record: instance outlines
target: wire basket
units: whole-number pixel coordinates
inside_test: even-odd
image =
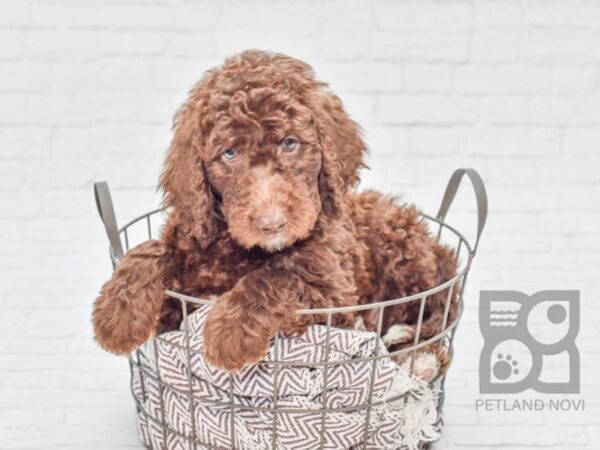
[[[361,411],[365,413],[364,436],[361,444],[351,448],[374,448],[368,446],[369,426],[372,410],[383,403],[373,400],[373,392],[376,381],[375,364],[379,361],[403,356],[410,359],[411,373],[417,351],[433,344],[443,346],[451,357],[453,350],[453,339],[463,311],[463,294],[467,278],[487,217],[487,198],[483,181],[474,169],[457,169],[449,180],[437,217],[421,214],[422,218],[445,244],[454,249],[458,265],[456,275],[438,286],[411,296],[369,304],[343,307],[297,310],[298,315],[315,314],[326,318],[326,358],[312,365],[323,367],[323,393],[327,392],[328,372],[337,365],[349,362],[331,360],[327,356],[329,352],[332,318],[335,314],[375,310],[378,317],[376,335],[377,339],[381,338],[383,314],[386,308],[403,303],[416,302],[420,305],[413,345],[391,352],[377,352],[373,355],[352,359],[351,363],[364,362],[371,363],[373,367],[369,382],[367,400],[359,405],[350,407],[339,406],[334,408],[325,404],[326,394],[319,409],[285,408],[278,406],[280,384],[277,376],[284,367],[307,365],[302,361],[281,361],[277,359],[282,337],[276,336],[273,342],[275,359],[256,363],[272,367],[274,382],[272,402],[268,407],[253,406],[236,402],[233,389],[234,375],[229,374],[230,393],[225,400],[214,402],[214,408],[229,410],[228,442],[206,442],[196,434],[194,405],[206,400],[193,395],[190,372],[188,372],[188,387],[175,385],[160,375],[158,343],[170,346],[174,344],[160,335],[129,356],[131,375],[131,388],[139,415],[162,433],[163,443],[159,448],[236,449],[236,415],[249,411],[268,412],[272,421],[270,425],[272,440],[268,448],[276,449],[283,448],[278,441],[278,416],[285,414],[320,414],[319,438],[317,443],[304,448],[333,448],[325,445],[328,415],[340,411]],[[110,256],[114,269],[125,252],[135,244],[156,236],[164,218],[164,210],[157,209],[140,216],[118,229],[107,183],[95,183],[96,202],[110,241]],[[469,177],[475,192],[477,207],[477,231],[473,247],[461,233],[445,222],[446,215],[453,201],[462,178],[465,174]],[[428,297],[439,292],[447,292],[443,322],[440,332],[426,339],[421,338],[421,329],[424,313],[425,302]],[[163,397],[164,392],[174,392],[188,399],[191,430],[188,434],[171,427],[165,417],[166,412]],[[190,332],[187,327],[190,306],[209,305],[212,301],[193,297],[167,290],[164,295],[180,301],[183,314],[182,326],[185,340],[180,349],[185,353],[188,363],[197,355],[190,347]],[[158,388],[160,400],[159,411],[148,411],[139,400],[140,390],[143,397],[145,387],[149,382]],[[429,383],[439,394],[437,408],[440,419],[444,398],[444,387],[446,376],[446,371]],[[449,320],[450,301],[458,301],[457,315],[453,320]],[[167,434],[180,437],[178,446],[168,445]],[[390,399],[386,399],[385,403],[406,401],[406,393]],[[428,444],[424,443],[420,448],[426,448]]]

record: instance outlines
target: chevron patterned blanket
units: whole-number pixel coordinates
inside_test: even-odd
[[[437,405],[437,393],[388,358],[357,361],[353,360],[387,352],[385,346],[373,333],[350,330],[331,329],[328,355],[326,350],[327,331],[325,326],[313,325],[302,337],[280,338],[277,353],[273,346],[264,361],[293,361],[295,365],[283,365],[275,372],[274,365],[262,364],[247,367],[238,374],[231,375],[215,369],[204,362],[201,356],[203,343],[201,329],[208,307],[203,307],[187,317],[191,356],[185,351],[186,335],[183,331],[170,332],[147,344],[139,353],[139,366],[133,365],[132,387],[138,408],[138,431],[141,439],[148,447],[156,449],[189,449],[228,448],[257,450],[266,449],[317,449],[324,442],[323,449],[362,449],[366,439],[367,448],[386,449],[418,449],[423,443],[437,440],[439,436]],[[342,363],[325,366],[314,364],[326,359]],[[374,376],[370,409],[363,407],[368,402],[372,376]],[[278,396],[274,397],[274,386],[278,385]],[[159,386],[157,376],[163,381]]]

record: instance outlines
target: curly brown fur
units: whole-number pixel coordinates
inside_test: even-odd
[[[348,306],[418,293],[446,281],[454,273],[455,259],[451,252],[438,244],[428,233],[415,208],[401,206],[375,192],[353,193],[366,149],[358,127],[343,110],[341,101],[316,79],[309,65],[287,56],[258,51],[248,51],[227,60],[222,67],[210,71],[191,91],[188,99],[176,115],[173,140],[160,181],[170,215],[161,240],[168,250],[141,264],[128,254],[104,289],[97,302],[94,317],[97,338],[106,349],[125,354],[158,331],[177,328],[181,317],[177,305],[164,299],[162,287],[199,297],[217,296],[204,327],[205,357],[213,365],[233,372],[261,358],[266,352],[271,338],[280,330],[287,334],[302,333],[308,325],[325,320],[323,316],[296,315],[297,308]],[[431,337],[440,326],[446,296],[445,292],[428,297],[421,338]],[[383,330],[398,322],[416,324],[419,308],[418,302],[385,308]],[[335,314],[333,325],[352,326],[354,317],[350,314]],[[376,322],[372,314],[365,314],[365,321],[370,328]],[[156,324],[155,313],[162,304],[160,323]]]
[[[106,348],[116,353],[128,354],[149,339],[156,333],[158,327],[165,289],[162,267],[169,254],[170,250],[163,242],[156,240],[149,240],[134,248],[126,254],[116,269],[111,280],[104,285],[94,306],[93,319],[94,331],[100,343]]]

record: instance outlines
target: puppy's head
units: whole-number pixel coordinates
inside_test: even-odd
[[[174,136],[161,180],[167,206],[173,206],[178,232],[195,240],[204,247],[212,242],[221,222],[226,225],[232,238],[244,248],[259,247],[270,252],[279,251],[310,235],[320,214],[339,215],[345,191],[357,183],[365,147],[356,124],[346,115],[338,98],[328,91],[326,84],[316,81],[309,65],[286,56],[257,51],[248,51],[226,61],[222,67],[210,71],[192,90],[188,99],[176,115]]]

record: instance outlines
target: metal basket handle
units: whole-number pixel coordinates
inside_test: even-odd
[[[475,243],[472,252],[472,256],[475,255],[479,242],[482,233],[486,222],[488,210],[488,205],[486,189],[482,179],[478,172],[474,169],[470,168],[460,168],[453,173],[448,183],[437,215],[437,219],[444,221],[447,213],[455,197],[459,185],[462,179],[463,175],[467,175],[471,182],[475,193],[477,205],[477,234]]]
[[[120,238],[113,205],[108,184],[107,182],[102,181],[94,183],[94,192],[97,206],[100,217],[104,225],[110,244],[113,254],[118,262],[123,256],[123,248]]]

